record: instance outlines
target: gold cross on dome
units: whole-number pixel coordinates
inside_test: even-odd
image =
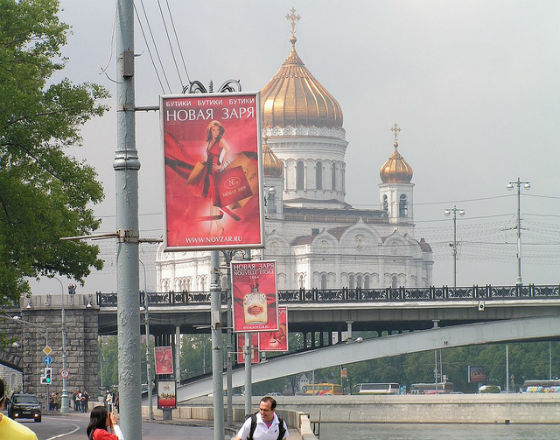
[[[295,13],[295,8],[292,7],[290,11],[291,13],[286,15],[286,19],[290,21],[291,21],[291,34],[292,38],[295,38],[295,33],[296,23],[301,17]]]
[[[396,122],[393,127],[389,130],[393,131],[394,135],[394,144],[398,144],[398,133],[402,130],[398,126]]]

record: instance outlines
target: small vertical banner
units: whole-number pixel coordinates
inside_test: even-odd
[[[260,125],[260,93],[240,93],[160,96],[160,109],[164,158],[165,198],[165,228],[164,244],[167,251],[209,250],[251,248],[260,248],[264,247],[262,192],[261,130]]]
[[[176,409],[176,382],[173,380],[158,380],[157,385],[157,405],[158,409]]]
[[[245,342],[245,333],[237,333],[237,364],[244,364],[245,362],[244,350]],[[251,345],[252,349],[251,364],[259,364],[259,354],[258,333],[251,333]]]
[[[288,330],[287,307],[278,307],[279,330],[272,332],[259,332],[259,349],[262,351],[276,351],[283,352],[288,351]]]
[[[155,355],[155,365],[156,375],[173,374],[173,364],[172,347],[167,346],[154,347]]]
[[[243,262],[231,262],[231,270],[234,332],[248,332],[275,331],[279,330],[278,321],[278,300],[276,286],[276,266],[275,261],[248,261]]]

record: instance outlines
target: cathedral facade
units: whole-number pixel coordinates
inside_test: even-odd
[[[265,249],[251,250],[252,258],[277,261],[277,285],[279,290],[320,288],[325,289],[349,288],[428,287],[432,282],[433,255],[429,244],[414,237],[412,168],[398,152],[397,125],[392,128],[395,134],[394,152],[381,168],[379,189],[380,209],[357,209],[345,202],[346,189],[345,180],[346,171],[345,154],[348,144],[345,138],[342,109],[338,102],[311,74],[295,51],[296,38],[292,33],[290,54],[278,71],[261,92],[262,112],[265,221]],[[156,257],[157,285],[159,291],[208,291],[210,282],[210,251],[164,253],[161,246]],[[228,287],[225,271],[222,275],[222,288]]]

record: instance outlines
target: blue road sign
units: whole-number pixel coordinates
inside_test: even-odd
[[[44,357],[44,364],[48,365],[52,363],[52,357],[51,357],[47,355],[47,356]]]

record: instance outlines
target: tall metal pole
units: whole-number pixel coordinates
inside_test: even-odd
[[[516,213],[517,247],[517,277],[516,284],[520,286],[522,285],[521,264],[521,211],[520,204],[521,200],[520,196],[521,192],[521,188],[522,184],[525,189],[530,189],[530,182],[522,181],[518,177],[516,181],[509,182],[507,186],[508,189],[513,189],[515,186],[517,191],[516,195],[517,207]]]
[[[146,349],[145,353],[146,359],[146,370],[148,394],[149,410],[149,419],[153,421],[153,411],[152,394],[151,365],[150,335],[149,318],[149,296],[147,290],[146,273],[145,266],[142,260],[139,258],[139,263],[141,264],[143,269],[144,283],[144,307],[145,313],[144,317],[145,321],[145,341]]]
[[[552,360],[551,345],[551,341],[549,341],[549,376],[549,380],[553,379],[552,378]]]
[[[245,345],[244,350],[245,354],[245,415],[251,414],[252,408],[252,379],[251,362],[252,358],[251,339],[251,333],[245,333]],[[244,250],[244,260],[251,261],[251,250]]]
[[[175,341],[175,370],[176,389],[179,389],[181,382],[181,365],[180,360],[181,354],[180,350],[181,340],[181,335],[180,326],[178,325],[176,326]]]
[[[223,395],[223,368],[221,318],[221,301],[219,255],[218,251],[211,251],[211,282],[210,286],[211,300],[211,320],[212,342],[212,364],[213,386],[214,436],[214,440],[224,440],[224,434]]]
[[[452,208],[443,210],[445,215],[449,215],[453,212],[453,241],[452,245],[453,265],[453,288],[455,293],[457,286],[457,213],[464,216],[465,212],[463,209],[458,209],[455,204]]]
[[[456,208],[454,205],[453,226],[453,284],[454,292],[456,292],[457,282],[457,225]]]
[[[231,255],[230,251],[225,251],[224,254],[226,266],[227,280],[228,289],[227,290],[227,324],[226,347],[226,353],[227,355],[226,360],[227,376],[226,374],[227,401],[226,422],[227,426],[233,426],[233,396],[232,367],[233,345],[233,335],[232,302],[231,279],[231,269],[230,265],[231,261]]]
[[[153,411],[152,392],[153,387],[151,369],[151,360],[150,337],[149,314],[149,295],[145,290],[145,322],[146,344],[146,366],[148,393],[149,415],[149,419],[152,420],[154,419]]]
[[[245,416],[251,414],[252,408],[252,379],[251,362],[252,358],[251,339],[251,333],[245,333],[244,355],[245,365]]]
[[[134,40],[134,25],[133,0],[117,0],[116,36],[117,84],[117,142],[113,167],[115,171],[116,185],[117,272],[117,287],[118,301],[117,310],[119,391],[121,428],[126,439],[142,440],[141,408],[140,351],[139,347],[140,333],[139,290],[138,172],[140,165],[135,144]]]
[[[507,343],[505,348],[506,350],[506,392],[509,393],[509,347]]]
[[[65,325],[65,318],[64,295],[64,288],[61,280],[56,277],[54,277],[60,285],[61,289],[61,321],[62,343],[62,369],[67,370],[66,344]],[[63,413],[67,413],[69,410],[69,399],[67,387],[67,378],[63,376],[62,381],[62,392],[60,412]]]

